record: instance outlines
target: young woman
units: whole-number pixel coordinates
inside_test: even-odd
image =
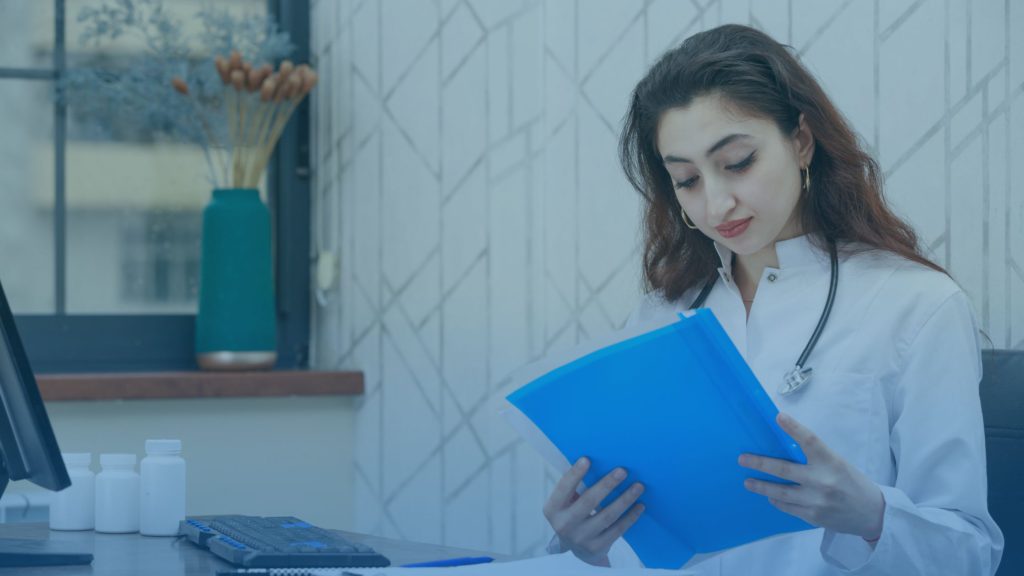
[[[703,306],[712,310],[781,412],[779,423],[801,446],[808,459],[806,466],[749,454],[737,455],[739,465],[796,483],[787,485],[748,479],[744,487],[819,529],[781,535],[692,561],[686,566],[702,574],[744,575],[911,574],[992,575],[1002,554],[1003,537],[987,510],[985,445],[978,389],[981,373],[978,332],[967,296],[945,272],[920,253],[914,231],[885,205],[878,167],[859,145],[855,134],[815,80],[787,49],[756,29],[729,24],[694,36],[663,56],[636,87],[619,147],[626,174],[645,201],[644,275],[650,292],[629,322],[671,321],[677,312]],[[629,473],[619,468],[578,496],[575,490],[590,464],[583,458],[559,481],[543,511],[557,534],[552,544],[593,564],[634,565],[639,562],[620,538],[643,512],[642,487],[636,483],[603,510],[597,506]]]

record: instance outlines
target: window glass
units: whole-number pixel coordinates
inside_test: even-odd
[[[2,0],[0,4],[0,67],[9,68],[39,68],[52,69],[55,25],[54,18],[54,0],[32,0],[28,1]]]
[[[73,84],[68,93],[68,119],[66,173],[68,255],[67,260],[67,309],[69,313],[142,314],[167,313],[195,314],[197,307],[201,217],[213,187],[208,162],[221,162],[216,149],[208,160],[201,148],[166,124],[175,118],[151,121],[145,108],[140,112],[135,106],[140,100],[153,106],[155,117],[164,103],[136,97],[149,88],[144,83],[131,90],[112,92],[95,84],[106,74],[143,73],[154,61],[146,56],[150,47],[168,40],[190,39],[189,54],[198,57],[206,53],[202,41],[205,21],[196,14],[205,8],[237,17],[267,14],[265,0],[163,1],[168,22],[180,23],[182,28],[165,37],[156,26],[128,26],[118,38],[83,43],[102,16],[94,10],[112,3],[95,0],[67,0],[67,60],[72,83],[83,71],[96,73],[87,84]],[[151,3],[135,2],[140,10],[151,10]],[[141,14],[148,21],[153,12]]]
[[[53,313],[55,309],[54,202],[54,166],[52,82],[0,79],[0,163],[0,195],[3,199],[3,207],[0,211],[0,278],[14,313]]]

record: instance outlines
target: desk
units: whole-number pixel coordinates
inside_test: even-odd
[[[0,576],[63,576],[67,575],[110,576],[213,576],[218,569],[231,569],[230,565],[207,551],[197,547],[187,540],[168,537],[145,537],[138,534],[121,535],[99,534],[92,531],[71,532],[51,531],[43,524],[0,524],[0,538],[38,539],[64,543],[78,551],[90,552],[95,556],[92,565],[27,568],[0,568]],[[498,560],[511,560],[511,557],[456,548],[409,542],[342,531],[336,531],[352,540],[367,544],[390,559],[393,565],[455,557],[488,555]]]

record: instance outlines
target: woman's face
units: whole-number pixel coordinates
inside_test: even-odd
[[[797,209],[801,188],[801,168],[808,165],[813,153],[813,140],[801,116],[800,127],[793,136],[784,135],[773,121],[741,114],[726,105],[720,96],[703,96],[694,99],[688,107],[669,109],[660,120],[657,133],[658,149],[668,172],[678,200],[690,222],[706,235],[739,255],[751,255],[801,233]]]

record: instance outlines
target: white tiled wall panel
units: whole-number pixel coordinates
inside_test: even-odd
[[[915,225],[938,261],[948,266],[970,295],[994,347],[1024,347],[1024,141],[1024,1],[981,0],[315,0],[313,9],[315,62],[324,80],[314,95],[316,252],[339,256],[340,281],[320,294],[314,316],[316,363],[323,368],[353,367],[366,371],[368,389],[357,416],[355,530],[504,552],[537,551],[549,537],[540,508],[555,478],[491,411],[511,370],[528,360],[620,326],[639,296],[638,203],[617,166],[615,145],[630,90],[656,56],[694,32],[731,21],[755,25],[797,49],[882,164],[891,203]]]

